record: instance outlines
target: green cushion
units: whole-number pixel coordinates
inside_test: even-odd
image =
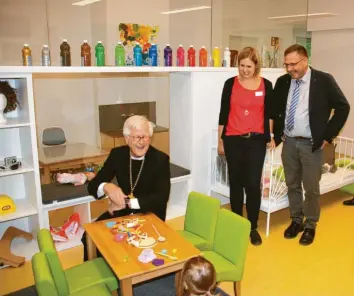
[[[237,273],[237,278],[232,279],[235,281],[241,280],[244,268],[246,257],[247,250],[249,242],[249,238],[251,226],[250,222],[246,219],[234,213],[229,210],[224,209],[220,209],[218,215],[217,223],[216,225],[214,243],[213,247],[213,251],[221,256],[234,265],[236,270],[242,271],[241,273]],[[220,274],[218,278],[222,277]],[[231,280],[227,278],[226,280]]]
[[[220,208],[220,201],[217,199],[200,193],[194,192],[190,192],[188,199],[187,208],[185,218],[184,226],[184,230],[200,237],[208,243],[212,245],[213,243],[215,228],[217,217],[218,211]]]
[[[60,260],[56,251],[49,251],[44,253],[46,255],[50,268],[57,290],[59,296],[65,296],[69,294],[69,288],[65,275],[64,271],[62,268]]]
[[[98,296],[112,296],[112,294],[111,292],[105,284],[96,284],[98,285],[91,286],[82,290],[72,293],[68,296],[87,296],[91,295]]]
[[[342,191],[352,194],[354,194],[354,183],[349,185],[348,185],[341,188],[339,189]]]
[[[47,229],[42,229],[38,232],[37,237],[37,239],[39,247],[39,250],[42,252],[53,251],[51,252],[56,251],[56,249],[53,241],[52,236],[49,230]]]
[[[118,288],[118,283],[117,279],[110,268],[102,257],[89,261],[85,262],[82,264],[65,270],[66,279],[67,279],[70,291],[72,293],[97,284],[103,283],[108,286],[109,290],[112,292]]]
[[[242,279],[243,271],[239,266],[236,266],[226,259],[220,255],[215,252],[211,251],[206,251],[202,253],[204,253],[204,257],[207,259],[214,265],[217,275],[216,281],[218,282],[229,281],[239,281]]]
[[[212,244],[209,243],[205,240],[199,236],[194,234],[187,231],[181,230],[177,230],[177,234],[178,232],[184,239],[188,241],[200,250],[202,251],[207,250],[212,250]]]
[[[58,296],[58,295],[55,283],[51,273],[49,265],[47,261],[46,254],[39,252],[34,255],[31,260],[35,283],[36,289],[39,296],[46,296],[50,295],[54,296]]]

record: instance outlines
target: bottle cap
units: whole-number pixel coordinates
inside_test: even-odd
[[[180,43],[179,47],[183,47],[182,43],[181,45]]]
[[[85,43],[89,42],[87,40],[83,40],[84,44]]]
[[[203,48],[205,48],[205,46],[200,47]]]
[[[193,45],[190,45],[190,47],[193,47]]]
[[[166,46],[170,46],[170,44],[166,44]]]
[[[119,45],[123,43],[120,41],[118,41],[117,44],[119,44]]]
[[[43,47],[47,48],[49,46],[47,45],[43,45]]]
[[[28,47],[30,45],[28,44],[23,44],[24,47]]]
[[[102,41],[97,41],[97,43],[102,44]]]
[[[67,42],[67,39],[62,39],[63,42]]]

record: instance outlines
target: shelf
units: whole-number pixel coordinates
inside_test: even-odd
[[[38,212],[36,208],[25,198],[26,199],[22,199],[14,200],[14,201],[16,205],[16,212],[3,215],[0,216],[0,223],[3,222],[22,218],[32,216],[38,214]]]
[[[4,124],[0,124],[0,129],[4,129],[13,128],[21,127],[30,126],[31,124],[28,119],[18,118],[7,118],[7,122]]]
[[[23,238],[16,238],[12,241],[11,248],[11,252],[15,255],[26,257],[26,261],[30,261],[35,253],[39,252],[38,244],[34,234],[34,238],[32,241],[28,241]],[[1,269],[5,268],[10,266],[7,265],[5,265],[1,267],[0,268]]]
[[[17,73],[58,73],[144,73],[153,72],[162,73],[185,72],[235,72],[237,68],[209,67],[146,67],[148,66],[138,67],[129,66],[123,67],[108,66],[102,67],[98,67],[94,66],[90,67],[82,67],[78,66],[66,67],[50,66],[52,67],[32,66],[27,67],[21,66],[0,66],[0,73],[5,73],[7,74],[12,73],[16,74]],[[268,72],[285,73],[283,68],[264,68],[261,72]]]
[[[0,170],[0,177],[2,177],[14,175],[22,174],[35,171],[33,167],[29,165],[21,159],[17,159],[22,162],[22,166],[20,169],[14,170],[6,170],[4,171]],[[3,163],[0,164],[3,165]]]

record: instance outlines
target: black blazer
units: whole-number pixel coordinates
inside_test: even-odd
[[[167,203],[169,198],[171,182],[170,181],[170,164],[168,155],[158,150],[152,146],[150,146],[145,156],[145,163],[140,178],[134,191],[134,194],[138,199],[140,207],[140,212],[152,212],[157,215],[160,219],[165,220],[166,216]],[[97,198],[97,190],[101,183],[106,182],[111,182],[115,176],[119,186],[126,195],[130,194],[129,166],[130,154],[130,150],[128,146],[121,146],[111,150],[111,151],[101,170],[97,173],[96,177],[89,182],[88,187],[89,194]]]
[[[311,68],[311,76],[309,94],[309,116],[310,126],[313,142],[313,152],[321,146],[324,140],[330,143],[339,133],[346,121],[349,113],[350,107],[348,102],[332,75]],[[274,121],[274,129],[275,141],[277,145],[281,142],[285,124],[285,117],[288,95],[291,83],[291,77],[288,73],[277,79],[274,89],[274,104],[275,108]],[[330,114],[334,108],[334,114],[330,119]]]
[[[230,110],[231,95],[235,79],[236,76],[226,80],[222,93],[221,104],[219,116],[219,125],[223,125],[224,127],[222,135],[222,138],[224,138],[228,121]],[[264,111],[264,137],[266,142],[270,141],[269,119],[273,118],[272,111],[272,103],[273,87],[271,82],[263,77],[265,88]]]

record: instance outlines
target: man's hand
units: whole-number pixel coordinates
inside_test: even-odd
[[[267,145],[268,149],[272,150],[275,149],[276,145],[274,139],[275,138],[271,138],[271,141],[267,143]]]
[[[122,192],[121,188],[112,183],[109,183],[105,184],[103,189],[105,194],[109,197],[109,211],[112,215],[114,210],[115,211],[123,209],[126,207],[125,201],[126,195]]]
[[[321,150],[324,149],[325,146],[329,144],[328,142],[324,140],[321,147]]]
[[[225,154],[224,149],[224,147],[223,140],[219,140],[218,143],[218,154],[223,155]]]

